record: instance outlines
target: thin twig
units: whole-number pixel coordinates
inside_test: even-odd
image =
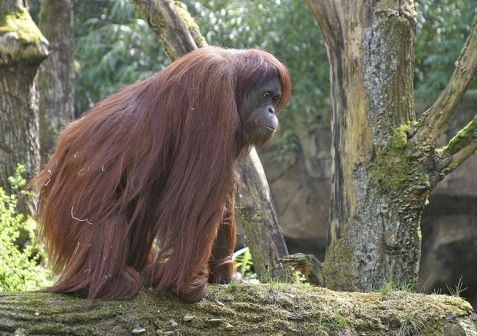
[[[88,218],[82,219],[79,218],[74,216],[74,208],[72,205],[71,210],[71,217],[76,220],[80,222],[85,222],[89,224],[89,225],[93,225],[93,223],[89,221],[89,219]]]

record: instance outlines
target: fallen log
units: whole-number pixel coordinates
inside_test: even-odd
[[[40,292],[0,293],[0,335],[9,335],[242,335],[380,335],[445,335],[456,336],[477,335],[472,318],[472,307],[461,298],[436,294],[428,295],[405,292],[359,293],[338,292],[306,285],[272,284],[250,284],[212,285],[206,298],[199,303],[191,304],[180,302],[173,294],[166,292],[157,295],[145,288],[133,301],[110,301],[98,300],[88,301],[70,296]]]

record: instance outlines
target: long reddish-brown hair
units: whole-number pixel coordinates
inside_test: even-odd
[[[81,118],[72,123],[61,133],[56,150],[48,163],[31,183],[39,195],[38,219],[49,257],[55,271],[61,274],[52,291],[76,293],[85,297],[128,298],[136,294],[141,285],[141,274],[149,262],[148,279],[157,289],[171,287],[183,294],[192,293],[207,280],[207,265],[227,199],[233,191],[234,177],[234,163],[242,148],[252,145],[239,142],[244,117],[247,93],[259,84],[277,76],[281,85],[282,93],[277,110],[286,105],[290,92],[290,81],[285,67],[269,53],[259,50],[230,50],[214,47],[207,47],[190,53],[148,79],[125,87],[101,101]],[[151,249],[156,238],[158,250]]]

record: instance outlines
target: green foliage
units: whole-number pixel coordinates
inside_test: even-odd
[[[3,188],[0,188],[0,291],[8,291],[31,290],[40,288],[45,286],[48,276],[46,269],[38,264],[41,258],[34,233],[35,223],[30,217],[17,212],[18,199],[19,195],[28,196],[22,190],[26,182],[22,175],[26,169],[20,165],[13,177],[8,178],[13,191],[11,195],[7,195]],[[25,245],[19,243],[20,237],[26,235],[28,240]]]
[[[457,297],[461,297],[461,293],[468,289],[466,286],[464,289],[463,284],[462,277],[460,277],[456,285],[454,286],[450,286],[446,285],[448,291],[450,295]]]
[[[394,282],[390,281],[386,281],[382,283],[382,284],[377,291],[384,295],[388,294],[392,292],[400,291],[409,292],[413,292],[415,288],[415,284],[408,283],[400,285],[396,285]]]
[[[131,1],[127,0],[115,0],[113,1],[101,1],[95,2],[95,10],[91,11],[89,4],[83,7],[80,3],[76,14],[75,31],[77,36],[75,54],[79,70],[78,75],[75,107],[77,115],[80,115],[102,98],[110,94],[116,89],[133,82],[147,78],[162,68],[169,60],[163,51],[157,38],[150,28],[147,22],[138,16]]]
[[[393,283],[389,281],[387,281],[383,283],[379,289],[379,292],[384,295],[392,292],[397,290],[397,289]]]
[[[435,97],[446,85],[454,69],[454,65],[469,33],[471,23],[474,15],[474,11],[477,7],[477,0],[417,0],[417,7],[418,12],[415,56],[416,62],[416,95],[423,98],[427,96],[431,98]],[[477,82],[474,80],[474,87]]]
[[[244,247],[233,254],[233,260],[235,264],[236,269],[240,274],[242,279],[256,279],[256,274],[252,271],[253,266],[252,257],[248,247]]]

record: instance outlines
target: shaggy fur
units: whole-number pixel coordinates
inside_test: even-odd
[[[47,165],[31,183],[39,195],[38,220],[49,258],[60,279],[51,289],[55,292],[72,293],[89,298],[131,298],[138,292],[144,280],[156,289],[170,288],[187,301],[197,301],[206,294],[207,281],[228,282],[232,276],[231,256],[235,242],[235,223],[233,218],[234,164],[238,156],[253,144],[243,142],[243,125],[249,111],[245,111],[247,93],[262,83],[278,76],[283,91],[276,110],[285,107],[290,93],[290,81],[285,67],[269,53],[259,50],[230,50],[214,47],[208,47],[191,52],[148,79],[128,86],[101,101],[80,119],[67,126],[60,136],[57,148]]]

